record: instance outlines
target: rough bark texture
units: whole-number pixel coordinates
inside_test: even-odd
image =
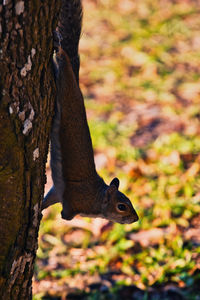
[[[54,105],[55,88],[51,62],[53,48],[52,37],[52,32],[55,28],[60,1],[52,0],[43,1],[39,0],[16,1],[12,0],[2,0],[0,4],[0,134],[0,243],[0,299],[27,299],[31,299],[31,284],[35,255],[37,247],[37,238],[40,219],[40,204],[42,200],[45,180],[45,165],[48,147],[49,134]]]

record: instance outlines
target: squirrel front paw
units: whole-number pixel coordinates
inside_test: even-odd
[[[67,205],[67,206],[66,208],[66,204],[64,208],[63,206],[63,210],[61,211],[61,215],[63,219],[68,220],[72,220],[76,214],[71,207]]]

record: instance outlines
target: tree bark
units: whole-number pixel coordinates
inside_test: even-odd
[[[61,1],[51,0],[28,0],[24,1],[10,0],[2,0],[0,4],[0,208],[0,299],[21,299],[32,299],[31,287],[33,268],[37,246],[37,240],[39,225],[41,217],[40,209],[46,180],[45,173],[45,164],[47,156],[50,129],[54,106],[55,88],[51,62],[53,47],[52,33],[55,28]]]

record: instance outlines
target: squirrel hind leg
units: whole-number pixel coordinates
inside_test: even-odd
[[[42,210],[56,203],[60,202],[60,200],[57,194],[54,185],[49,191],[45,197],[42,202],[42,206],[41,210]]]

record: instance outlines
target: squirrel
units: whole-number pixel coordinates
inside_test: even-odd
[[[42,205],[42,209],[60,201],[63,207],[61,214],[63,219],[70,220],[77,214],[90,217],[100,217],[123,224],[134,222],[138,220],[138,216],[129,199],[122,193],[118,190],[119,184],[119,180],[115,177],[108,186],[101,177],[97,174],[94,161],[94,156],[90,134],[85,111],[84,100],[78,84],[78,74],[79,66],[74,68],[75,72],[69,58],[69,53],[66,53],[61,44],[58,51],[55,56],[54,64],[57,90],[56,109],[51,132],[51,160],[52,178],[54,184],[44,199]],[[73,4],[80,3],[79,10],[82,15],[82,10],[80,9],[81,2],[77,0],[67,0]]]

